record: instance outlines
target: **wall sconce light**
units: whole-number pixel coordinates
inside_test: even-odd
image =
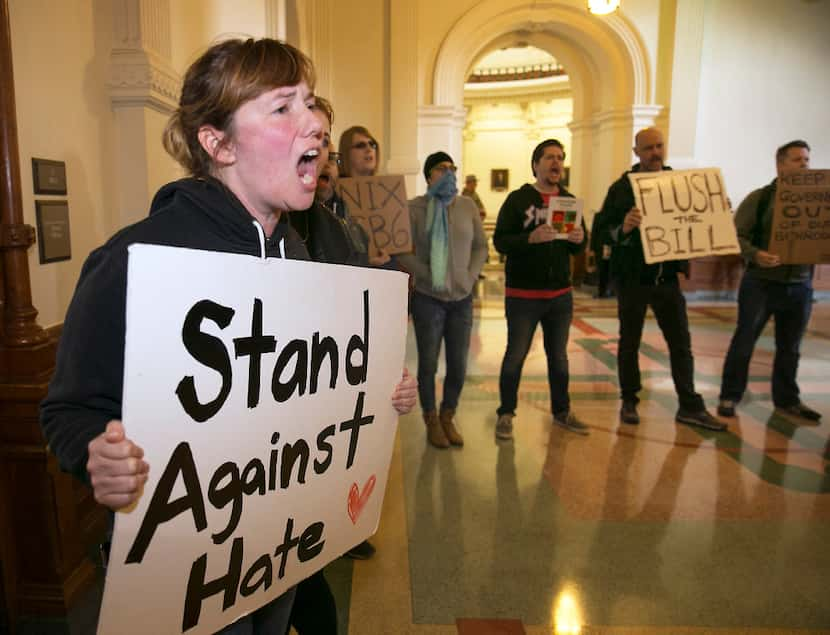
[[[590,13],[597,15],[606,15],[611,13],[618,9],[620,4],[620,0],[588,0],[588,9]]]

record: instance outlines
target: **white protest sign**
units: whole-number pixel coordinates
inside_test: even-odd
[[[407,283],[403,273],[146,245],[132,245],[129,253],[123,418],[128,436],[144,449],[151,473],[140,499],[131,510],[117,514],[98,633],[212,633],[270,601],[376,531],[398,419],[390,398],[402,372],[405,346]]]
[[[568,197],[549,197],[547,204],[547,224],[551,225],[556,231],[555,239],[567,239],[571,231],[576,228],[581,227],[583,210],[583,199]]]
[[[741,253],[723,179],[719,167],[685,170],[629,173],[635,199],[635,204],[642,214],[640,233],[646,263],[650,264],[664,261]]]

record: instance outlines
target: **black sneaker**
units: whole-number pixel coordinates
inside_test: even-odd
[[[640,423],[640,419],[636,407],[636,403],[632,401],[623,401],[620,413],[620,418],[623,423],[635,425]]]
[[[784,408],[778,407],[776,409],[784,413],[811,421],[819,421],[823,415],[800,402]]]
[[[553,419],[554,423],[568,430],[584,436],[589,435],[589,428],[572,413],[570,411],[561,413],[558,415],[554,415]]]
[[[720,399],[717,409],[717,414],[721,416],[728,417],[735,417],[735,412],[736,402],[731,400],[725,399]]]
[[[371,558],[375,554],[376,550],[374,546],[367,540],[355,546],[345,553],[344,556],[356,560],[366,560]]]
[[[681,408],[677,411],[676,418],[676,422],[695,426],[714,431],[721,431],[726,430],[727,425],[713,416],[704,409],[696,412],[689,411]]]

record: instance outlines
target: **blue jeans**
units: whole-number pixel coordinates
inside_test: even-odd
[[[464,385],[472,324],[472,295],[457,301],[442,301],[416,291],[411,296],[411,310],[415,332],[418,355],[418,389],[421,407],[424,412],[436,410],[435,387],[435,379],[442,339],[445,345],[446,373],[443,386],[442,410],[456,408]]]
[[[500,404],[497,414],[515,414],[519,386],[523,365],[531,345],[538,323],[542,324],[544,347],[547,360],[547,370],[550,393],[551,408],[554,416],[570,410],[570,404],[568,392],[569,376],[567,345],[573,312],[573,294],[569,292],[552,299],[530,299],[510,297],[505,297],[505,312],[508,333],[507,346],[501,367],[499,384],[500,392]]]
[[[227,626],[215,634],[217,635],[282,635],[288,631],[289,619],[295,593],[295,586],[282,595],[248,615]]]
[[[755,344],[770,317],[775,316],[775,353],[772,378],[772,397],[775,406],[785,408],[799,403],[799,390],[796,379],[800,353],[800,344],[811,315],[813,289],[806,283],[786,283],[763,280],[745,274],[740,285],[738,300],[738,322],[724,364],[720,398],[737,402],[741,400],[747,386],[749,367]]]

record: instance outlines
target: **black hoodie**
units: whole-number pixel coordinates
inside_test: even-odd
[[[63,469],[86,481],[87,444],[103,432],[109,420],[121,418],[123,384],[127,268],[127,247],[139,243],[181,247],[237,254],[261,256],[261,243],[256,222],[230,190],[216,180],[187,178],[171,183],[161,188],[154,198],[147,218],[118,232],[105,244],[91,253],[84,264],[74,295],[67,312],[59,345],[55,372],[41,407],[40,419],[47,441]],[[281,222],[266,242],[266,257],[280,257],[280,242],[286,258],[309,259],[305,248],[295,231]]]
[[[493,237],[495,248],[507,257],[505,269],[506,277],[506,287],[516,289],[557,291],[571,286],[570,255],[584,250],[588,233],[579,245],[566,240],[557,240],[541,243],[529,243],[529,236],[536,227],[547,222],[536,210],[544,208],[542,196],[536,188],[526,183],[521,188],[510,193],[500,209]],[[559,196],[573,198],[573,194],[560,187]]]

